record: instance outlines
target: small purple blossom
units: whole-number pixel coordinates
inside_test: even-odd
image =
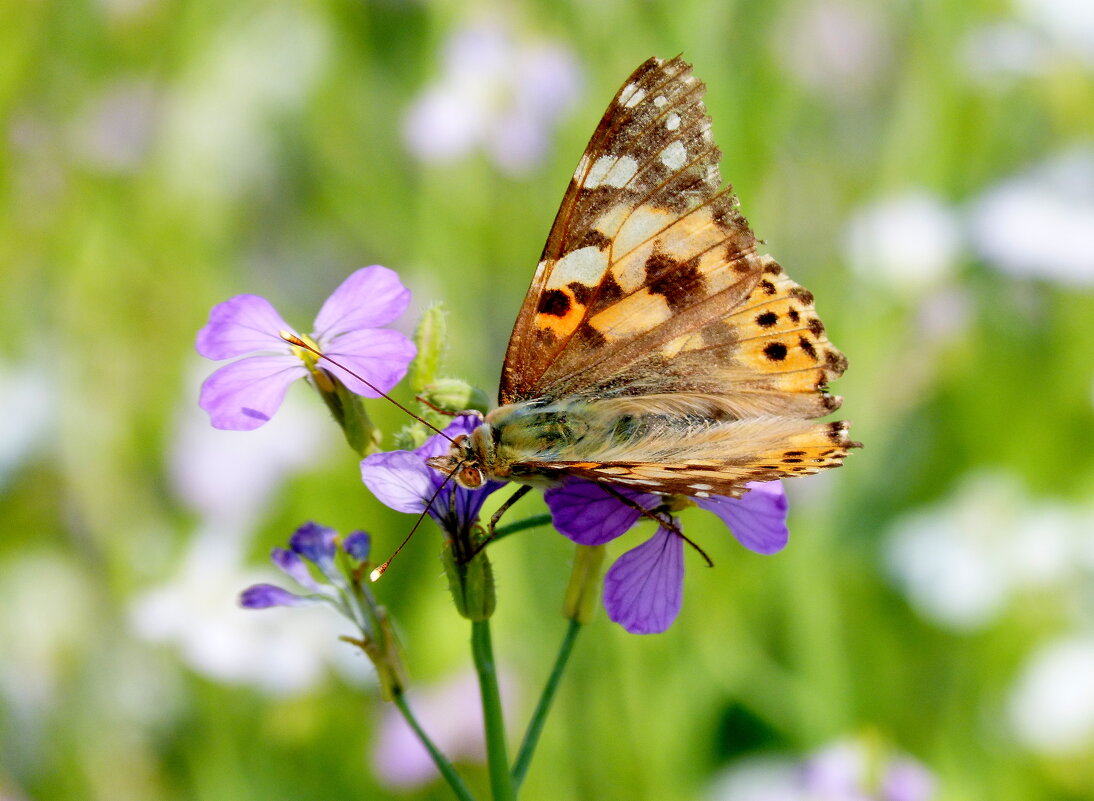
[[[293,552],[316,565],[325,576],[332,579],[337,579],[339,575],[334,563],[334,559],[337,548],[337,534],[334,529],[309,522],[297,529],[290,539],[290,547]]]
[[[812,797],[837,799],[841,801],[930,801],[936,794],[936,778],[926,767],[911,757],[902,753],[874,754],[863,741],[849,739],[834,743],[813,754],[803,765],[800,776],[802,788]]]
[[[262,609],[277,606],[298,606],[310,602],[307,598],[290,592],[274,585],[266,584],[258,584],[247,588],[240,594],[240,606],[249,609]]]
[[[397,450],[369,455],[361,463],[362,480],[371,492],[385,505],[397,511],[412,514],[420,514],[445,480],[444,475],[426,465],[426,459],[448,453],[450,441],[442,435],[435,435],[414,451]],[[429,514],[450,536],[466,532],[476,521],[487,496],[502,486],[501,482],[487,481],[480,489],[470,490],[458,486],[455,481],[449,481],[427,510]],[[445,430],[445,434],[452,439],[461,434],[470,434],[482,421],[476,415],[459,415]]]
[[[667,526],[660,526],[655,534],[643,544],[623,554],[605,574],[603,600],[610,618],[631,633],[659,633],[665,631],[675,619],[682,605],[684,541]],[[570,478],[559,486],[550,489],[544,494],[556,529],[580,545],[599,545],[616,538],[631,528],[643,516],[637,507],[652,511],[666,502],[663,496],[613,486],[614,493],[597,483]],[[780,482],[750,482],[748,492],[739,498],[721,497],[694,499],[696,504],[721,518],[742,545],[758,553],[769,554],[782,550],[788,540],[786,521],[787,503]],[[679,527],[678,519],[671,517],[671,525]],[[627,498],[631,503],[625,503],[619,496]]]
[[[199,331],[196,346],[200,355],[216,361],[241,357],[212,373],[201,387],[200,406],[209,413],[214,428],[250,431],[266,423],[279,408],[289,384],[315,370],[314,355],[291,346],[280,337],[280,331],[293,331],[268,301],[259,296],[246,294],[231,298],[211,309],[209,322]],[[309,337],[323,355],[333,358],[348,369],[323,361],[320,366],[354,393],[373,399],[378,393],[347,371],[352,371],[384,393],[390,390],[404,375],[417,350],[403,334],[383,327],[404,313],[411,295],[393,271],[375,264],[355,271],[327,298],[315,320],[313,333]]]
[[[343,549],[350,557],[359,562],[367,562],[370,554],[371,540],[370,535],[366,532],[358,530],[351,533],[344,539],[342,545]]]
[[[331,600],[336,596],[333,588],[317,581],[307,563],[311,563],[318,568],[328,582],[338,585],[344,585],[344,579],[335,562],[338,545],[337,531],[309,521],[298,528],[290,538],[289,549],[275,548],[271,551],[271,560],[276,567],[307,592],[296,593],[268,584],[258,584],[247,588],[241,593],[240,603],[244,608],[257,609],[275,606],[295,606],[322,600]]]

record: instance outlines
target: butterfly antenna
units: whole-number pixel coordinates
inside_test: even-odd
[[[384,398],[401,410],[436,433],[442,436],[450,442],[454,442],[453,438],[440,429],[426,421],[420,416],[414,413],[353,371],[318,350],[297,336],[287,331],[280,331],[279,335],[282,339],[290,344],[307,350],[320,358],[324,359],[360,381],[379,396]]]
[[[370,572],[369,576],[370,582],[376,582],[386,571],[394,559],[407,544],[418,528],[431,508],[433,503],[458,470],[463,465],[462,461],[452,472],[447,475],[429,500],[424,509],[415,522],[409,533],[386,561]]]

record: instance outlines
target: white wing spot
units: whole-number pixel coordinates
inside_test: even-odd
[[[665,123],[666,129],[672,131],[678,129],[681,123],[681,117],[675,112],[671,112],[667,117]]]
[[[710,497],[710,493],[705,491],[698,491],[695,493],[696,497],[704,498],[708,498]]]
[[[655,106],[659,108],[663,107],[667,105],[668,101],[666,97],[662,95],[658,95],[658,96],[654,98],[654,102]]]
[[[638,87],[634,84],[628,84],[620,94],[618,102],[628,108],[633,108],[639,104],[646,96],[646,91]]]
[[[545,288],[549,289],[559,289],[576,280],[586,286],[594,286],[599,283],[608,266],[608,252],[595,246],[588,246],[574,250],[557,261]]]
[[[595,162],[589,171],[583,185],[587,189],[594,189],[602,185],[618,188],[622,188],[633,178],[637,171],[638,164],[634,158],[627,156],[617,157],[609,155],[603,155]]]
[[[688,485],[691,488],[697,490],[712,490],[714,486],[706,483],[693,483]]]
[[[670,169],[674,170],[679,169],[685,165],[687,161],[687,154],[683,143],[677,140],[671,143],[661,152],[660,157],[663,164]]]

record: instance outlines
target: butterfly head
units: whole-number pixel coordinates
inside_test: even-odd
[[[483,466],[491,450],[487,447],[493,444],[489,425],[481,425],[469,435],[463,434],[455,437],[447,454],[427,459],[427,465],[454,479],[459,486],[473,490],[482,487],[487,479]]]

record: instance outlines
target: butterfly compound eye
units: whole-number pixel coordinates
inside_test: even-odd
[[[479,468],[469,466],[461,469],[457,476],[457,480],[460,485],[468,489],[476,489],[484,483],[484,478],[482,472]]]

